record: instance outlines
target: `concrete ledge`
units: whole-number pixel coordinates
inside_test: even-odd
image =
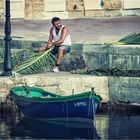
[[[91,90],[91,87],[94,87],[95,89],[96,94],[100,95],[103,99],[103,102],[107,102],[109,100],[108,89],[108,77],[98,77],[86,75],[82,75],[72,74],[60,72],[61,73],[47,73],[43,74],[29,75],[21,77],[15,78],[6,78],[1,77],[0,80],[0,90],[6,91],[4,93],[0,92],[1,98],[6,96],[8,93],[11,87],[14,86],[24,85],[26,83],[30,86],[35,86],[40,87],[49,91],[62,95],[71,95],[73,90],[74,90],[74,94],[80,93],[82,92]]]
[[[103,102],[114,101],[122,101],[129,102],[127,101],[133,102],[140,103],[140,77],[136,78],[137,77],[110,77],[100,76],[84,75],[72,74],[64,72],[59,72],[61,73],[48,73],[32,75],[27,75],[27,76],[11,78],[7,77],[0,77],[0,101],[4,101],[5,97],[9,94],[9,91],[12,86],[21,86],[25,85],[25,83],[30,86],[35,86],[40,87],[49,91],[56,93],[60,95],[71,95],[74,89],[74,94],[80,93],[82,92],[91,90],[91,87],[94,87],[96,94],[100,95],[103,99],[102,103]]]
[[[90,69],[94,70],[97,69],[114,68],[115,68],[131,70],[139,70],[140,68],[140,45],[117,45],[99,44],[84,44],[83,49],[83,54],[85,62],[89,70]]]

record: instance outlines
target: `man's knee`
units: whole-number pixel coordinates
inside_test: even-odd
[[[64,52],[65,50],[66,49],[62,46],[60,47],[59,47],[58,51]]]

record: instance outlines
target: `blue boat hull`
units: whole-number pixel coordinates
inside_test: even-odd
[[[97,101],[93,98],[87,98],[71,101],[55,102],[51,102],[46,104],[46,103],[33,102],[29,102],[22,100],[18,100],[16,97],[16,101],[15,101],[21,112],[25,117],[29,118],[40,119],[45,120],[45,119],[49,120],[61,119],[70,120],[74,121],[75,119],[88,120],[92,120],[94,119],[94,115],[97,109],[99,102]]]

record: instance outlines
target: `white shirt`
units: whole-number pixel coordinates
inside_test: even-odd
[[[57,35],[56,33],[56,29],[57,28],[53,27],[52,32],[53,37],[53,41],[58,41],[61,37],[62,33],[62,29],[66,26],[62,26],[59,31]],[[70,34],[67,34],[65,38],[63,43],[60,45],[67,45],[71,46],[71,38]]]

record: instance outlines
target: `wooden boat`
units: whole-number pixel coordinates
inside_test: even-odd
[[[40,88],[34,87],[24,86],[22,87],[15,87],[11,88],[10,92],[10,96],[11,96],[18,107],[23,116],[28,118],[45,120],[49,120],[76,121],[84,121],[88,122],[89,121],[93,121],[94,117],[94,115],[101,100],[100,96],[95,94],[94,89],[88,92],[66,96],[56,95],[58,94],[51,93]]]
[[[117,100],[117,109],[120,113],[124,113],[131,114],[129,113],[133,114],[131,113],[138,114],[140,113],[140,103],[133,102],[127,101],[123,101]]]

